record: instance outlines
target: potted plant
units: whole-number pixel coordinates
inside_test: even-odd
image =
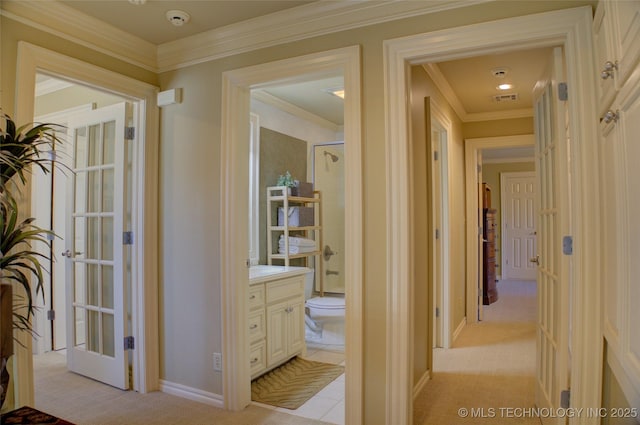
[[[288,188],[288,193],[291,194],[292,192],[292,188],[294,188],[297,186],[297,182],[292,176],[288,170],[284,175],[279,175],[278,180],[277,178],[276,186],[283,186]]]
[[[41,293],[44,299],[44,270],[41,262],[49,259],[47,256],[34,250],[32,244],[36,242],[48,243],[46,237],[53,232],[35,226],[33,218],[24,218],[19,209],[18,197],[26,195],[21,192],[27,181],[26,177],[33,166],[39,167],[46,173],[50,160],[41,157],[42,152],[53,149],[54,145],[57,140],[54,124],[29,124],[18,128],[10,117],[0,112],[0,304],[2,308],[0,320],[0,408],[4,402],[9,381],[6,365],[13,352],[13,329],[32,333],[31,319],[35,309],[33,297]],[[20,288],[14,292],[14,286]],[[14,299],[20,301],[15,304]]]

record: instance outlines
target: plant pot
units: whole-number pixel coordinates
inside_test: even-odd
[[[8,284],[0,284],[0,409],[4,403],[8,389],[10,379],[7,368],[8,359],[13,355],[13,301],[12,285]]]

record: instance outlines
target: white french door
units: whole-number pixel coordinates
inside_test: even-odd
[[[535,208],[536,186],[536,177],[534,172],[520,172],[516,173],[501,173],[502,223],[503,227],[502,234],[502,250],[503,254],[502,263],[502,279],[518,279],[535,280],[537,275],[537,269],[530,259],[537,255],[536,242],[536,212]]]
[[[561,48],[555,48],[552,54],[549,80],[537,94],[534,107],[536,142],[536,162],[538,181],[538,245],[539,259],[537,280],[538,286],[537,350],[536,381],[536,403],[538,407],[556,409],[561,407],[561,391],[569,389],[569,307],[570,268],[569,256],[563,255],[563,235],[570,235],[569,217],[570,209],[569,201],[568,168],[569,170],[568,137],[566,127],[566,103],[558,100],[558,84],[563,81],[563,54]],[[564,424],[566,418],[544,418],[543,423]]]
[[[70,181],[67,215],[66,250],[63,254],[66,258],[67,336],[67,363],[70,370],[122,389],[129,389],[128,368],[128,357],[125,353],[124,339],[127,326],[126,273],[125,267],[127,251],[123,242],[126,219],[126,174],[127,152],[125,134],[125,127],[129,121],[131,106],[125,102],[76,115],[69,120],[69,131],[73,152],[72,175]]]

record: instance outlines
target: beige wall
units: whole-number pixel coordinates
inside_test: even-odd
[[[502,248],[501,241],[502,243],[501,199],[500,174],[506,172],[514,172],[535,171],[535,166],[534,162],[519,162],[515,163],[495,163],[483,164],[482,171],[483,181],[489,184],[491,188],[491,207],[496,210],[496,223],[498,226],[498,231],[496,234],[496,275],[501,276],[501,269],[502,265],[501,260]]]
[[[383,41],[388,39],[541,11],[579,6],[590,2],[576,1],[522,1],[487,3],[321,36],[190,66],[158,75],[65,40],[1,17],[2,33],[2,58],[1,71],[2,107],[7,112],[13,112],[17,41],[24,40],[152,84],[160,83],[161,89],[183,87],[183,103],[163,108],[161,112],[160,193],[159,205],[160,281],[161,379],[212,393],[222,393],[221,375],[212,371],[212,353],[221,351],[219,255],[221,75],[223,71],[341,47],[359,45],[362,50],[362,112],[364,205],[363,336],[364,345],[363,374],[364,423],[371,425],[384,423],[386,414],[386,359],[385,330],[387,326],[387,281],[386,200],[383,56]],[[476,129],[477,125],[462,126],[456,122],[451,139],[451,208],[452,282],[456,289],[452,291],[456,319],[464,317],[464,227],[453,223],[464,223],[463,172],[463,138],[480,137],[480,133],[491,129]]]
[[[86,87],[78,85],[74,86],[48,94],[40,96],[37,98],[34,110],[35,117],[42,115],[60,111],[74,107],[92,103],[96,103],[96,109],[115,104],[124,101],[122,97],[116,96]]]

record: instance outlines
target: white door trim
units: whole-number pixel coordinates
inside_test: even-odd
[[[345,216],[346,284],[346,371],[346,423],[362,424],[363,412],[362,382],[363,370],[362,275],[362,160],[360,96],[360,47],[354,46],[249,67],[225,72],[222,79],[221,164],[220,274],[222,298],[222,327],[224,407],[228,409],[240,410],[250,403],[250,382],[247,327],[247,311],[248,273],[246,262],[248,255],[246,214],[248,201],[247,196],[237,196],[246,193],[248,185],[248,154],[250,89],[257,87],[264,87],[275,82],[279,84],[329,72],[343,72],[346,96],[344,136],[346,169],[345,176]]]
[[[132,258],[134,282],[133,295],[134,315],[133,322],[136,345],[134,355],[135,391],[144,392],[157,390],[159,383],[158,280],[158,248],[159,244],[157,232],[158,220],[157,208],[158,190],[158,177],[157,173],[159,138],[159,114],[156,102],[157,87],[29,43],[20,40],[18,45],[15,119],[19,122],[33,122],[36,72],[41,72],[83,83],[116,93],[136,103],[138,121],[133,163],[135,168],[133,182],[138,198],[133,200],[133,220],[137,233]],[[16,345],[17,356],[16,375],[20,378],[17,384],[16,400],[19,405],[34,404],[34,385],[31,349],[31,338],[21,338],[25,348]],[[27,191],[31,190],[30,183]]]
[[[591,407],[600,405],[602,354],[602,337],[600,320],[599,277],[598,234],[592,230],[599,226],[597,209],[585,206],[598,204],[598,184],[596,98],[591,27],[592,10],[589,6],[499,20],[384,41],[386,149],[387,155],[387,239],[388,243],[387,276],[387,377],[386,424],[410,423],[412,415],[412,373],[411,354],[413,350],[412,319],[413,315],[411,298],[412,288],[411,272],[413,260],[411,249],[411,182],[407,172],[410,168],[410,117],[407,100],[410,96],[409,65],[502,52],[512,49],[564,45],[568,68],[568,85],[571,89],[570,125],[572,160],[571,181],[574,192],[572,215],[576,224],[574,235],[574,260],[577,284],[572,290],[573,305],[572,364],[572,407]],[[495,38],[496,28],[510,37]],[[467,254],[467,263],[477,261],[477,256]],[[584,423],[595,424],[597,419],[580,418]],[[477,270],[468,264],[467,270]],[[473,157],[467,157],[465,161],[473,161]]]
[[[528,177],[535,179],[536,175],[535,171],[524,171],[520,172],[506,172],[500,173],[500,177],[501,221],[499,224],[500,228],[501,244],[500,248],[501,256],[501,262],[500,266],[501,274],[501,279],[507,279],[511,278],[507,272],[508,268],[506,264],[507,250],[507,230],[505,225],[506,215],[505,213],[508,207],[507,196],[504,195],[507,193],[507,179],[514,177]],[[537,275],[536,272],[531,280],[535,280]],[[536,184],[533,189],[537,191],[538,189]],[[521,279],[519,276],[514,279]]]

